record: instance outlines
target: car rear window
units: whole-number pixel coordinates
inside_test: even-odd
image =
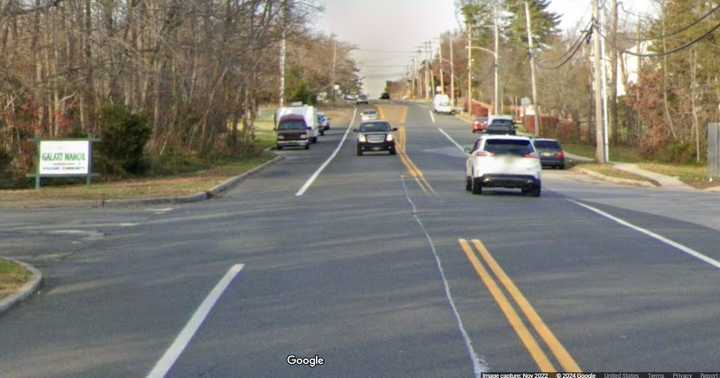
[[[501,155],[524,156],[534,151],[530,141],[526,140],[504,139],[488,139],[485,144],[484,149],[485,151],[493,153],[497,155]]]
[[[560,150],[561,148],[560,144],[556,141],[537,141],[534,143],[536,148],[546,149],[551,150]]]
[[[488,126],[487,133],[492,135],[493,134],[513,134],[514,128],[512,124],[503,125],[501,124],[493,123],[492,125]]]
[[[491,125],[494,126],[507,126],[511,127],[513,126],[513,122],[512,120],[504,119],[496,119],[492,121]]]
[[[279,130],[305,130],[306,126],[304,122],[300,121],[282,121],[278,127]]]
[[[390,125],[386,123],[367,123],[360,126],[360,132],[386,132],[390,130]]]

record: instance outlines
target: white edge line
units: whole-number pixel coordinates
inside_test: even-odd
[[[337,155],[344,144],[355,121],[356,116],[357,112],[357,107],[354,110],[353,116],[343,137],[336,148],[333,152],[328,158],[314,173],[304,184],[299,190],[296,194],[296,197],[302,196],[314,182],[317,178],[322,172]]]
[[[232,266],[219,282],[216,285],[197,309],[193,315],[168,349],[147,376],[149,378],[162,378],[167,374],[189,343],[192,338],[204,321],[220,297],[239,272],[244,268],[244,264],[237,264]]]
[[[453,297],[449,284],[446,277],[442,262],[437,252],[436,248],[432,239],[424,225],[417,215],[417,209],[415,204],[411,199],[407,190],[404,174],[401,180],[406,197],[412,208],[412,213],[413,217],[420,227],[424,234],[428,242],[432,252],[443,283],[446,297],[456,320],[464,341],[468,353],[472,361],[474,376],[477,378],[481,377],[483,373],[488,371],[487,363],[482,363],[473,346],[472,341],[465,327],[462,319]]]
[[[653,232],[635,225],[596,208],[568,198],[569,201],[614,221],[624,226],[628,227],[653,238],[666,244],[676,248],[681,251],[705,262],[719,269],[720,269],[720,262],[697,251]]]
[[[439,131],[454,145],[462,152],[467,155],[467,154],[462,146],[457,142],[447,133],[441,128],[438,128]]]
[[[433,110],[428,110],[430,117],[434,125],[436,122],[436,120],[432,111]]]

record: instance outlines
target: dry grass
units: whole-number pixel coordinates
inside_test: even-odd
[[[701,189],[718,186],[720,186],[720,180],[709,181],[708,173],[708,169],[706,166],[698,165],[676,165],[656,163],[644,163],[638,165],[640,168],[673,177],[677,177],[683,182],[694,187]]]
[[[89,187],[82,185],[51,187],[44,188],[38,191],[30,189],[22,190],[0,190],[0,207],[27,207],[52,205],[53,202],[60,204],[67,202],[80,201],[94,201],[116,199],[135,199],[186,196],[204,192],[232,177],[243,173],[271,159],[272,155],[266,154],[261,156],[228,162],[211,169],[202,171],[187,175],[174,177],[126,180],[114,182],[94,184]]]
[[[586,169],[606,176],[623,179],[648,182],[654,185],[658,184],[652,180],[642,176],[620,170],[615,168],[610,164],[583,163],[575,166],[573,169],[581,168],[582,169]]]
[[[32,276],[31,273],[21,266],[17,264],[0,258],[0,299],[1,299],[14,293],[27,282],[29,281]]]

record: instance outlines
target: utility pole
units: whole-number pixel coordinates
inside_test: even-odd
[[[429,79],[430,90],[429,92],[430,98],[434,97],[436,89],[434,78],[434,73],[432,69],[432,62],[433,58],[432,53],[432,44],[431,40],[426,42],[427,50],[427,67],[429,75],[430,81]]]
[[[609,148],[608,137],[609,133],[608,131],[609,127],[608,122],[609,119],[608,114],[608,104],[607,81],[607,65],[606,44],[603,39],[601,46],[601,52],[602,68],[601,73],[602,85],[603,107],[603,140],[604,148],[603,150],[605,162],[609,162]],[[604,28],[605,21],[604,16],[604,12],[600,12],[600,24],[599,28],[602,35],[606,35]]]
[[[538,101],[535,68],[535,64],[534,43],[532,35],[532,29],[530,13],[528,0],[525,0],[524,4],[525,6],[525,10],[527,30],[529,51],[532,91],[532,98],[534,109],[534,123],[535,127],[534,134],[538,137],[540,134],[540,130],[541,126],[540,121],[541,119]]]
[[[331,97],[333,102],[335,102],[336,90],[335,92],[336,78],[336,70],[337,48],[337,40],[336,40],[333,35],[333,54],[332,61],[331,84],[331,92],[332,96]]]
[[[455,104],[455,78],[454,55],[453,49],[454,39],[454,31],[450,38],[450,45],[449,43],[450,51],[450,72],[451,70],[450,76],[451,98],[451,104],[454,108]]]
[[[444,72],[443,66],[444,68],[443,53],[443,41],[444,40],[440,39],[439,52],[439,68],[440,80],[441,94],[445,94],[444,76]]]
[[[501,101],[499,79],[499,39],[498,16],[498,7],[497,2],[494,6],[494,27],[493,25],[494,33],[494,76],[494,114],[500,114],[500,106],[499,102]]]
[[[618,121],[618,87],[619,81],[618,66],[619,54],[615,48],[610,48],[611,60],[611,81],[610,104],[610,127],[612,140],[614,143],[618,141],[619,134]],[[612,24],[612,45],[617,47],[618,17],[618,4],[617,0],[611,0]]]
[[[594,90],[595,98],[596,147],[596,151],[595,156],[598,163],[605,164],[603,125],[603,117],[601,91],[601,59],[600,55],[601,51],[601,45],[599,29],[599,9],[598,0],[592,0],[593,34],[593,62],[594,70],[593,74],[595,86]]]
[[[467,28],[467,51],[468,55],[467,58],[467,92],[466,96],[467,104],[467,108],[468,114],[472,114],[472,25],[468,23]]]
[[[287,32],[286,27],[288,19],[288,12],[289,12],[287,0],[283,2],[283,6],[284,16],[285,21],[282,28],[282,36],[280,52],[280,77],[279,100],[279,106],[284,108],[285,102],[285,88],[286,64],[287,42]]]

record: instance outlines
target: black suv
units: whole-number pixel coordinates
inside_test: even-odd
[[[361,123],[358,129],[352,129],[357,135],[357,144],[356,146],[357,156],[362,156],[365,151],[388,151],[392,155],[396,154],[395,142],[395,138],[392,132],[397,131],[397,128],[392,128],[388,122],[384,121],[371,121]]]

